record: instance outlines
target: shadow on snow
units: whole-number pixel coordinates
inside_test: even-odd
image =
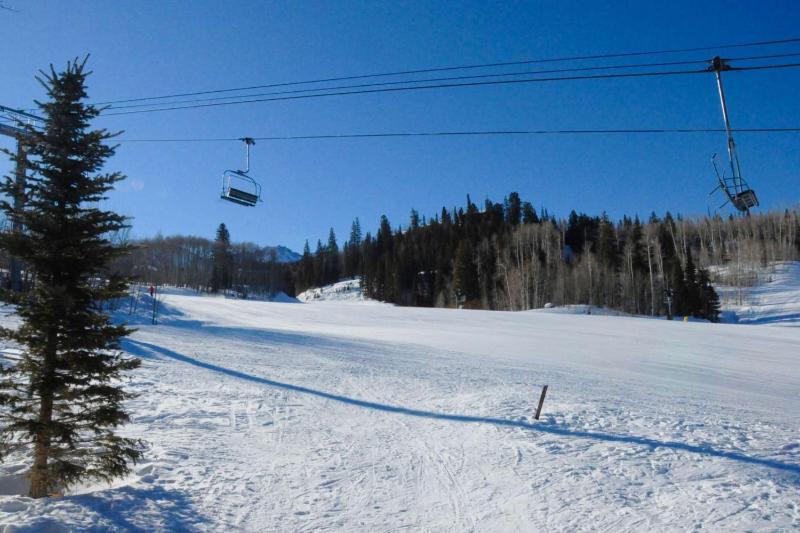
[[[207,529],[205,518],[199,515],[184,492],[166,490],[156,486],[144,488],[136,488],[127,486],[117,488],[112,491],[68,497],[63,500],[76,504],[97,515],[97,525],[87,528],[80,526],[80,531],[95,532],[104,532],[109,530],[109,523],[115,529],[135,533],[148,533],[152,530],[198,532]],[[13,531],[21,533],[32,533],[74,531],[76,526],[58,516],[43,516],[22,524],[13,524]]]
[[[132,355],[147,358],[157,358],[164,357],[176,360],[235,378],[318,397],[363,408],[416,417],[467,423],[478,423],[517,428],[549,434],[608,442],[634,444],[654,449],[660,447],[722,458],[794,473],[800,475],[800,464],[785,463],[777,460],[753,457],[736,452],[720,450],[705,445],[693,445],[675,441],[664,441],[643,437],[611,434],[572,429],[566,427],[543,423],[532,424],[527,422],[497,418],[441,413],[379,403],[347,397],[302,386],[271,380],[198,360],[150,343],[130,339],[126,339],[123,346]]]

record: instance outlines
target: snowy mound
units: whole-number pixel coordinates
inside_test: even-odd
[[[364,301],[365,300],[360,283],[360,278],[353,278],[353,279],[342,281],[319,288],[313,288],[303,292],[296,297],[299,301],[308,303],[309,302],[334,301],[341,302]]]
[[[755,284],[751,287],[739,288],[722,285],[715,286],[721,300],[724,322],[786,326],[800,326],[800,262],[782,262],[771,265],[756,272]]]

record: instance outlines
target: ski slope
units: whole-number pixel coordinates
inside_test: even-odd
[[[739,288],[727,286],[716,286],[717,291],[720,295],[724,318],[730,322],[746,324],[759,324],[783,326],[800,326],[800,261],[793,262],[779,262],[757,271],[757,282],[753,287]]]
[[[41,502],[14,495],[0,496],[0,531],[477,531],[686,531],[792,530],[800,525],[800,329],[674,322],[626,317],[529,312],[513,313],[395,307],[374,302],[277,303],[204,297],[178,293],[164,295],[159,326],[137,317],[139,329],[123,346],[145,362],[129,384],[141,395],[130,404],[134,420],[123,432],[147,440],[146,458],[129,478],[114,483],[79,487],[66,497]],[[0,492],[12,495],[23,481],[24,458],[14,455],[0,467]],[[541,421],[532,417],[543,384],[550,386]]]

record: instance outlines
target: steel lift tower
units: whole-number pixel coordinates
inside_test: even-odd
[[[39,124],[44,121],[39,117],[29,113],[0,105],[0,134],[14,138],[17,142],[17,164],[15,172],[16,190],[13,201],[14,210],[18,212],[23,208],[25,200],[25,192],[26,174],[24,165],[26,149],[23,139],[25,131],[24,126]],[[11,285],[12,290],[17,292],[22,289],[21,265],[16,258],[11,257],[10,271]],[[19,220],[12,220],[12,231],[22,231]]]

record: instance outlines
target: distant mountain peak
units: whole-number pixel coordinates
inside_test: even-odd
[[[292,263],[298,261],[302,256],[296,252],[285,246],[281,245],[275,246],[266,246],[265,249],[269,251],[271,250],[275,250],[277,254],[277,261],[281,263]]]

